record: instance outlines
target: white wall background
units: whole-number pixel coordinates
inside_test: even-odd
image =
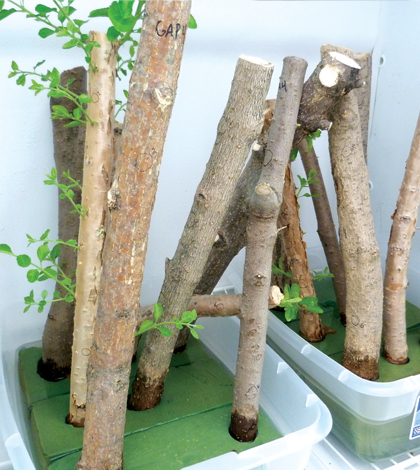
[[[177,97],[164,154],[155,209],[152,220],[142,296],[142,303],[156,301],[164,274],[164,259],[173,255],[192,202],[193,195],[212,149],[217,125],[226,103],[237,58],[241,54],[258,56],[276,64],[269,98],[275,97],[284,57],[290,55],[300,56],[308,61],[308,76],[318,63],[320,46],[325,42],[346,46],[358,52],[373,51],[374,73],[373,119],[369,149],[369,164],[373,186],[371,194],[378,237],[384,256],[391,221],[420,106],[420,63],[418,59],[420,47],[420,3],[413,1],[382,2],[378,1],[340,2],[306,1],[194,0],[192,10],[199,28],[188,32]],[[26,253],[26,232],[37,238],[49,227],[56,234],[57,218],[57,196],[53,188],[42,185],[44,176],[53,166],[52,128],[49,116],[49,105],[45,93],[35,97],[32,91],[16,85],[15,80],[7,78],[12,59],[23,69],[31,70],[38,61],[46,58],[46,67],[62,70],[83,64],[83,54],[73,49],[65,52],[61,48],[64,40],[53,38],[42,39],[37,36],[39,25],[21,15],[16,14],[0,22],[0,87],[1,101],[0,150],[0,243],[8,243],[16,253]],[[23,315],[23,298],[33,288],[27,283],[25,273],[10,256],[0,255],[0,314],[3,320],[3,340],[6,348],[40,338],[46,314],[39,314],[34,310]],[[302,224],[307,244],[310,249],[319,247],[311,200],[302,201]],[[333,201],[333,190],[328,163],[327,138],[323,136],[315,145]],[[78,1],[74,5],[78,10],[75,17],[84,19],[89,11],[108,4],[102,0]],[[420,241],[418,235],[414,241],[411,266],[415,269],[420,260]],[[107,30],[108,22],[103,19],[93,19],[89,25],[90,29]],[[303,174],[300,164],[295,163],[295,173]],[[415,298],[417,288],[414,283],[411,296]],[[25,2],[33,7],[37,2]]]

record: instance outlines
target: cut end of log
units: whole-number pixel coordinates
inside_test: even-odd
[[[239,58],[248,62],[249,62],[265,67],[273,67],[273,63],[262,59],[257,57],[249,56],[241,54]]]
[[[257,436],[258,432],[258,419],[250,418],[240,415],[236,412],[232,412],[231,419],[231,423],[229,429],[229,434],[236,440],[240,442],[253,442]]]
[[[319,75],[319,79],[322,85],[326,87],[330,88],[334,86],[338,83],[339,77],[339,72],[336,67],[335,67],[331,65],[327,65],[320,71]]]
[[[360,69],[361,69],[361,67],[356,61],[349,57],[341,53],[334,51],[330,52],[329,51],[329,55],[335,59],[343,64],[353,68]]]
[[[278,306],[283,298],[284,298],[284,294],[283,294],[278,286],[271,286],[269,296],[269,309],[274,308]]]

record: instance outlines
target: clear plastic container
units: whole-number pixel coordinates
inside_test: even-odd
[[[373,382],[360,378],[311,345],[270,313],[268,333],[268,342],[274,349],[298,374],[328,407],[333,417],[333,426],[332,433],[363,459],[373,462],[420,448],[420,438],[411,439],[417,400],[420,394],[420,374],[391,382]]]
[[[217,468],[233,470],[244,470],[257,469],[272,470],[280,468],[298,470],[303,470],[309,459],[312,446],[324,438],[330,431],[332,424],[331,416],[327,408],[299,378],[292,370],[271,348],[267,347],[263,375],[261,403],[263,409],[273,425],[281,432],[284,437],[240,453],[231,452],[209,460],[188,467],[189,470],[210,470]],[[0,364],[0,419],[2,435],[15,470],[35,470],[30,454],[30,447],[23,417],[13,399],[9,400],[8,390],[14,390],[16,384],[8,383],[15,380],[12,368],[16,367],[16,358],[2,354],[3,360]],[[206,348],[224,364],[225,368],[233,373],[236,363],[236,356],[239,333],[239,321],[235,318],[212,319],[200,320],[205,327],[200,333],[200,339]]]

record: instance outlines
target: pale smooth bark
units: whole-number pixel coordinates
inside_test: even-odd
[[[70,395],[70,407],[67,422],[76,426],[84,426],[87,392],[87,367],[91,351],[94,325],[96,315],[100,280],[102,268],[102,253],[105,236],[105,216],[113,157],[113,132],[116,66],[118,47],[107,40],[105,32],[90,32],[90,39],[97,42],[102,46],[93,48],[91,55],[93,69],[89,70],[89,95],[93,101],[88,104],[87,111],[92,121],[98,124],[86,124],[86,135],[82,197],[82,208],[88,211],[80,220],[79,235],[79,247],[76,274],[76,297]]]
[[[378,366],[381,338],[382,319],[383,285],[379,248],[376,239],[369,195],[368,171],[364,157],[358,110],[357,98],[354,93],[350,93],[341,99],[334,110],[332,127],[329,133],[330,152],[332,169],[337,196],[340,236],[347,285],[346,308],[347,323],[343,362],[344,366],[363,378],[373,380],[378,377]]]
[[[151,215],[155,199],[159,172],[165,139],[176,94],[182,56],[191,7],[191,0],[177,0],[169,2],[162,0],[148,0],[146,4],[137,54],[131,78],[120,153],[116,165],[112,186],[108,194],[108,206],[105,243],[103,253],[103,268],[99,292],[97,313],[88,374],[88,394],[82,455],[76,467],[85,470],[119,470],[123,468],[123,444],[126,407],[139,297],[142,280]],[[178,29],[171,27],[172,33],[162,35],[160,30],[156,31],[157,22],[168,31],[170,25],[180,25]]]
[[[164,312],[161,321],[166,321],[181,316],[186,309],[189,301],[203,273],[205,265],[221,224],[228,208],[236,185],[249,153],[250,147],[259,134],[263,124],[264,102],[268,91],[273,68],[273,64],[254,57],[240,56],[237,65],[227,105],[218,126],[216,140],[203,177],[198,186],[190,213],[173,259],[166,262],[165,279],[159,298]],[[128,403],[130,409],[143,410],[152,408],[158,404],[163,393],[164,383],[176,342],[178,330],[172,326],[173,336],[163,337],[158,330],[152,330],[148,334]]]
[[[70,374],[73,336],[74,302],[70,303],[62,301],[52,303],[46,321],[42,338],[42,358],[38,364],[38,374],[46,380],[55,381],[65,378]],[[70,121],[66,119],[52,120],[54,144],[54,157],[59,183],[69,183],[62,176],[64,171],[69,171],[73,179],[78,180],[82,185],[83,173],[83,162],[86,128],[82,126],[70,128],[64,126]],[[58,198],[58,238],[64,240],[78,240],[79,220],[77,214],[69,214],[73,207],[67,199]],[[64,71],[60,76],[60,84],[66,86],[69,79],[75,80],[68,88],[76,94],[87,93],[87,74],[84,67],[77,67],[70,70]],[[77,261],[77,253],[75,249],[68,246],[62,245],[58,261],[67,275],[76,269]],[[77,105],[65,98],[51,98],[50,104],[64,106],[71,114]],[[73,199],[75,203],[81,204],[81,191],[75,186]],[[65,296],[64,290],[57,282],[55,289]]]
[[[268,132],[266,157],[259,181],[250,202],[250,212],[247,230],[247,243],[244,273],[244,285],[241,323],[231,418],[229,430],[232,437],[239,441],[254,441],[258,431],[258,419],[261,379],[264,360],[266,335],[268,319],[267,300],[271,279],[271,269],[273,249],[277,234],[277,221],[280,204],[282,197],[284,176],[292,147],[307,62],[295,57],[286,57],[284,63],[273,119]]]
[[[420,117],[419,117],[406,166],[403,182],[400,190],[396,209],[393,216],[393,222],[389,241],[384,282],[384,326],[383,330],[384,336],[384,358],[392,363],[403,364],[408,361],[408,351],[406,329],[406,303],[407,275],[409,256],[412,240],[415,233],[420,199]]]
[[[282,239],[286,256],[287,263],[292,275],[292,283],[298,284],[301,290],[301,297],[311,296],[316,297],[316,293],[314,287],[306,252],[306,245],[303,240],[303,236],[300,224],[299,212],[295,186],[290,161],[286,169],[283,191],[283,200],[280,208],[279,219],[279,226],[285,227],[282,231]],[[318,342],[324,339],[324,332],[319,314],[303,309],[299,309],[300,332],[304,338],[310,342]]]
[[[332,215],[327,193],[325,187],[319,163],[313,147],[309,152],[307,140],[303,139],[298,146],[304,168],[307,176],[311,170],[315,170],[316,174],[315,178],[318,182],[310,185],[309,188],[312,195],[317,194],[318,196],[312,198],[318,225],[317,231],[325,254],[329,270],[333,275],[332,281],[334,288],[341,320],[344,325],[346,324],[345,308],[346,290],[346,285],[344,267],[340,246]]]

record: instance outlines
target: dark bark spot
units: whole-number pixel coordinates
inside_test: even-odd
[[[119,318],[129,318],[130,316],[130,311],[125,309],[124,310],[120,310],[115,312],[116,317]]]

